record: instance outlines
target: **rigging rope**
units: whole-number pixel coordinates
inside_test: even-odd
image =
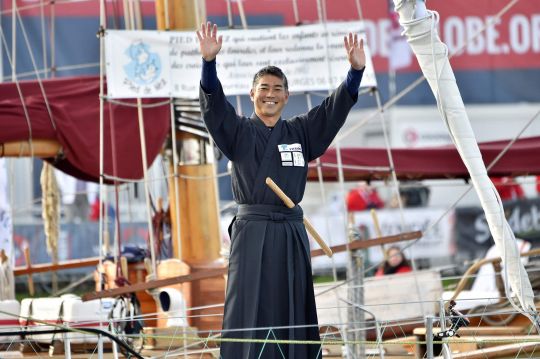
[[[457,48],[453,53],[449,54],[449,59],[458,54],[474,41],[491,26],[499,21],[501,17],[505,14],[520,1],[518,0],[511,0],[510,2],[494,15],[490,17],[490,21],[488,21],[476,32],[465,40],[460,47]],[[411,92],[426,80],[425,76],[422,75],[401,91],[390,99],[382,106],[382,110],[385,111],[394,105],[405,96]],[[363,126],[373,118],[376,116],[378,111],[374,111],[363,120],[348,129],[342,134],[338,134],[335,139],[334,143],[343,139],[349,136],[359,128]]]
[[[137,103],[130,102],[113,99],[109,97],[105,96],[104,100],[110,103],[118,105],[127,107],[138,108],[139,106]],[[173,102],[171,99],[167,99],[159,102],[153,103],[143,104],[141,103],[140,105],[143,109],[147,109],[164,106],[164,105],[173,104]]]
[[[25,27],[19,12],[16,8],[15,12],[19,21],[23,35],[30,57],[32,65],[34,70],[34,74],[36,78],[41,91],[50,121],[53,128],[56,132],[56,125],[45,90],[40,76],[38,72],[37,66],[31,46],[28,37]]]
[[[40,15],[41,35],[42,60],[43,62],[43,69],[47,69],[48,67],[48,60],[47,58],[48,52],[46,40],[46,34],[45,13],[45,5],[43,1],[40,1],[39,4]],[[49,77],[48,76],[48,73],[46,72],[45,78]]]
[[[50,24],[49,22],[50,30],[50,38],[49,38],[51,50],[51,67],[50,69],[51,77],[56,77],[56,22],[55,24],[56,16],[56,2],[53,0],[50,4]]]
[[[128,273],[124,273],[120,261],[122,246],[122,242],[120,227],[119,189],[119,184],[117,180],[114,180],[115,204],[115,218],[113,218],[115,224],[114,235],[114,242],[116,250],[115,252],[116,274],[115,283],[120,286],[121,286],[128,282]],[[112,106],[109,102],[109,114],[110,112],[109,124],[111,147],[111,153],[113,169],[113,173],[117,174],[116,140],[114,118],[114,111],[112,110]],[[99,205],[101,206],[105,205],[105,211],[107,211],[107,204],[103,203],[99,199]]]
[[[154,236],[152,228],[152,220],[150,204],[150,195],[148,185],[148,173],[147,169],[148,167],[146,149],[146,145],[144,125],[143,110],[140,105],[138,108],[138,115],[139,131],[141,147],[142,161],[144,180],[144,186],[146,205],[147,222],[149,234],[150,247],[150,251],[152,264],[153,274],[157,273],[157,268],[156,257],[154,247],[155,245],[154,240]],[[142,104],[141,103],[141,99],[137,98],[138,105]]]
[[[180,203],[179,186],[178,182],[179,176],[178,169],[179,163],[177,143],[176,134],[174,105],[172,100],[170,106],[171,128],[172,158],[172,166],[173,176],[168,178],[170,184],[172,180],[172,188],[174,191],[174,207],[175,221],[174,225],[175,233],[170,233],[176,237],[176,253],[173,254],[178,258],[182,258],[181,238]],[[170,212],[172,215],[171,204],[172,204],[169,200],[169,206]]]
[[[0,35],[2,39],[2,42],[6,51],[5,53],[11,68],[13,81],[15,83],[19,97],[22,106],[26,121],[28,130],[28,139],[31,155],[33,158],[34,150],[33,145],[32,128],[28,110],[19,82],[17,78],[16,69],[15,63],[13,62],[8,50],[8,47],[4,32],[2,27],[0,27]]]
[[[56,72],[75,70],[88,68],[92,68],[94,67],[99,68],[99,63],[85,63],[87,64],[68,65],[60,66],[56,68]],[[33,76],[37,73],[41,75],[43,74],[47,74],[52,70],[49,68],[44,68],[36,71],[19,72],[17,75],[19,79]],[[11,78],[11,76],[4,76],[2,80],[7,80]]]
[[[103,210],[101,203],[106,203],[106,197],[107,193],[105,189],[104,180],[104,94],[104,87],[105,65],[104,53],[105,45],[104,32],[107,26],[106,19],[106,13],[105,0],[99,0],[100,8],[100,31],[98,31],[99,41],[100,46],[99,59],[100,66],[99,67],[99,153],[99,199],[100,203],[98,212],[99,214],[99,248],[98,250],[99,264],[98,268],[103,268],[103,257],[108,251],[108,232],[104,225]],[[104,285],[102,276],[99,274],[97,284],[98,288],[103,288]],[[104,239],[107,239],[106,244],[104,247]]]

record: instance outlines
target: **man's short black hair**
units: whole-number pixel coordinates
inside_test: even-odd
[[[285,75],[281,69],[275,66],[266,66],[257,72],[254,76],[252,84],[252,88],[255,88],[260,78],[266,75],[272,75],[279,78],[283,81],[285,91],[289,92],[288,91],[288,81]]]

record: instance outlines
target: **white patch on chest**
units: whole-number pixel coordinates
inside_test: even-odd
[[[280,154],[281,162],[283,167],[305,167],[305,162],[302,150],[302,146],[298,142],[293,144],[278,144],[278,150]]]
[[[293,156],[293,162],[294,166],[303,167],[304,167],[305,163],[304,159],[303,154],[302,152],[292,152]]]
[[[290,152],[281,152],[280,154],[281,156],[281,160],[284,161],[292,161],[292,153]]]

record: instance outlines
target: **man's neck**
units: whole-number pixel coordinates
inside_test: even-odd
[[[266,116],[256,113],[256,114],[263,123],[268,127],[274,127],[277,122],[280,118],[282,116]]]

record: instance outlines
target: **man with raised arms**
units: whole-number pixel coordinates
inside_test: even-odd
[[[267,358],[314,359],[321,356],[319,344],[293,344],[289,345],[264,343],[264,339],[320,341],[312,279],[309,241],[302,221],[303,213],[299,205],[289,210],[265,183],[265,177],[271,177],[296,204],[301,201],[305,190],[308,163],[324,153],[344,123],[350,110],[357,100],[359,87],[366,61],[362,41],[351,33],[343,39],[350,67],[346,79],[329,97],[306,113],[284,120],[280,117],[289,97],[287,78],[280,69],[274,66],[265,67],[255,74],[250,92],[255,112],[249,117],[239,116],[226,98],[216,73],[216,57],[222,46],[222,37],[217,35],[217,26],[207,22],[197,31],[203,63],[200,90],[201,111],[208,130],[219,148],[232,163],[232,191],[238,205],[238,214],[230,225],[231,245],[222,337],[226,340],[221,343],[221,359]]]

